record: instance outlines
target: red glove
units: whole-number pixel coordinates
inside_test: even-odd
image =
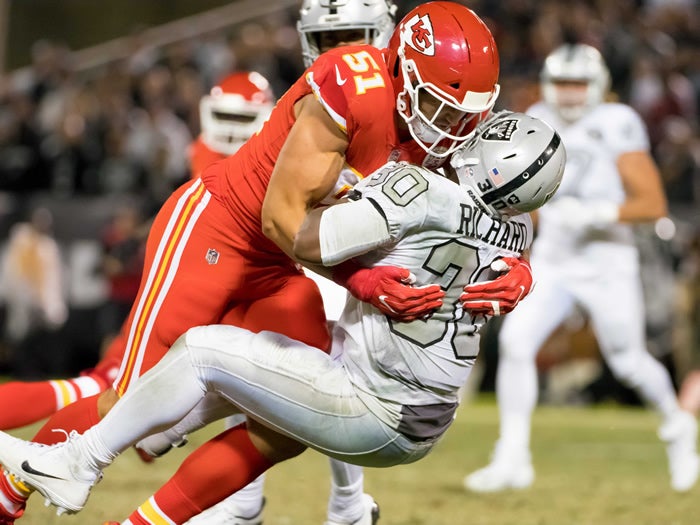
[[[444,294],[439,285],[428,285],[420,287],[410,286],[416,280],[409,270],[392,266],[379,266],[371,268],[366,268],[346,265],[334,272],[333,280],[348,289],[353,296],[362,301],[370,303],[386,315],[398,321],[408,322],[427,316],[435,309],[441,307]]]
[[[464,309],[473,314],[482,314],[494,316],[498,316],[512,311],[521,300],[530,293],[534,285],[532,273],[529,262],[522,258],[505,257],[492,262],[491,269],[503,274],[494,280],[471,284],[464,287],[464,293],[459,297]]]

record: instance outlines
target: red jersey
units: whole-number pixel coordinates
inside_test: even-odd
[[[216,199],[221,200],[240,226],[247,238],[240,240],[255,251],[281,253],[280,249],[262,233],[261,218],[262,203],[276,160],[294,122],[294,104],[305,96],[313,93],[335,122],[348,136],[349,144],[345,154],[346,168],[341,173],[330,198],[340,198],[364,176],[368,175],[390,160],[402,159],[420,163],[425,155],[422,149],[402,148],[403,154],[394,151],[400,144],[397,126],[396,97],[382,51],[368,45],[360,45],[334,49],[322,54],[295,84],[281,97],[261,131],[255,135],[235,154],[209,167],[202,176],[206,187]],[[405,151],[411,151],[412,158],[406,158]]]
[[[210,149],[203,141],[201,135],[189,146],[188,155],[190,162],[190,166],[191,178],[197,178],[201,176],[205,168],[214,163],[225,158],[225,155]]]

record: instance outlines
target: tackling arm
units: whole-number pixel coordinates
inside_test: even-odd
[[[409,286],[416,280],[407,269],[389,266],[362,267],[349,258],[365,253],[388,242],[391,238],[385,220],[373,206],[365,200],[336,205],[330,208],[314,210],[308,214],[295,239],[293,252],[297,258],[311,264],[334,264],[331,279],[348,289],[353,296],[376,307],[386,315],[401,321],[410,321],[423,317],[441,306],[444,293],[438,285],[419,287]],[[353,217],[363,216],[361,223],[354,222]],[[327,276],[329,269],[322,267]]]
[[[264,234],[273,241],[291,257],[294,257],[293,242],[308,212],[330,192],[338,177],[344,162],[344,154],[348,145],[348,138],[338,127],[313,95],[307,95],[295,104],[296,120],[281,150],[268,186],[262,208],[262,226]]]

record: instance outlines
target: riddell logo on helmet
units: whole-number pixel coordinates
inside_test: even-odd
[[[403,41],[407,43],[410,47],[423,54],[429,56],[435,56],[434,35],[432,24],[428,15],[420,16],[416,14],[403,25]]]

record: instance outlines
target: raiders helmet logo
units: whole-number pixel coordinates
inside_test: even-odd
[[[484,140],[499,141],[510,141],[512,135],[517,128],[517,120],[513,119],[507,119],[503,120],[500,120],[487,128],[482,134],[481,136]]]
[[[428,15],[419,16],[417,13],[405,23],[402,29],[402,41],[407,44],[418,52],[428,56],[435,56],[434,33],[431,21]]]

